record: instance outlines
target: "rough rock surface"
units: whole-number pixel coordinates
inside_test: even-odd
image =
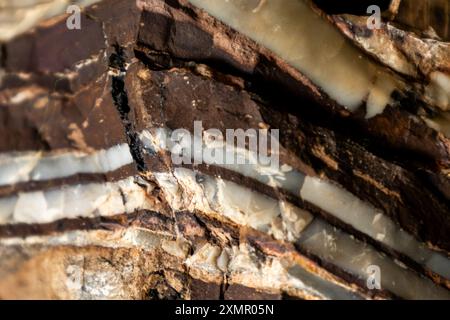
[[[336,30],[337,37],[350,38],[352,48],[404,85],[391,94],[392,99],[377,116],[366,118],[369,97],[355,111],[340,103],[303,72],[243,32],[236,31],[227,24],[187,0],[88,1],[81,13],[81,31],[66,28],[67,16],[50,1],[45,3],[54,11],[35,11],[33,22],[0,39],[0,257],[0,298],[89,299],[401,299],[450,299],[450,185],[449,181],[450,139],[435,122],[446,114],[427,90],[437,90],[430,75],[439,69],[438,82],[448,75],[449,45],[442,40],[423,39],[421,34],[384,24],[381,31],[368,36],[359,16],[329,15],[312,5],[311,13]],[[214,129],[225,136],[227,129],[258,130],[279,129],[279,151],[272,144],[269,151],[279,156],[280,168],[274,169],[259,164],[236,166],[211,162],[175,164],[163,136],[181,128],[195,134],[195,121],[202,121],[203,130]],[[397,68],[377,47],[379,39],[392,42],[392,55],[415,66],[415,70]],[[367,268],[375,265],[381,269],[381,287],[370,287]],[[412,42],[417,50],[430,50],[436,54],[431,58],[404,54]],[[264,10],[264,2],[255,5],[244,10]],[[213,148],[200,136],[203,149]],[[248,152],[250,141],[240,152]]]

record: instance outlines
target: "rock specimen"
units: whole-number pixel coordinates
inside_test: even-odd
[[[322,1],[254,0],[105,0],[72,2],[85,6],[80,13],[80,29],[68,29],[65,9],[71,2],[35,1],[0,2],[2,31],[0,74],[0,298],[95,299],[397,299],[450,299],[450,139],[449,122],[450,80],[448,27],[423,34],[424,25],[409,26],[408,1],[395,1],[386,9],[392,22],[384,20],[378,30],[367,27],[366,17],[331,11]],[[251,148],[253,131],[270,148],[263,158]],[[231,131],[247,134],[241,145],[222,140]],[[440,19],[431,17],[423,22],[432,29]],[[217,161],[228,156],[238,161]]]

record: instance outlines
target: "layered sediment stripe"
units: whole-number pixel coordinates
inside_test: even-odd
[[[182,61],[191,60],[198,64],[214,62],[214,65],[228,66],[242,74],[238,79],[239,87],[247,80],[252,85],[246,89],[254,92],[274,107],[306,115],[313,114],[321,120],[324,113],[339,118],[339,123],[352,126],[355,130],[344,130],[358,142],[362,134],[374,137],[392,147],[433,158],[444,164],[448,161],[448,155],[446,138],[431,128],[410,108],[422,93],[408,91],[403,94],[396,91],[390,96],[394,103],[388,104],[388,108],[373,108],[371,115],[377,115],[364,121],[366,103],[362,102],[358,111],[353,114],[327,95],[325,91],[316,84],[290,62],[283,57],[283,51],[270,50],[260,42],[247,35],[245,30],[241,33],[228,23],[226,18],[221,22],[213,16],[227,15],[227,7],[256,7],[257,1],[245,3],[238,1],[199,1],[206,6],[217,6],[226,8],[217,14],[210,14],[208,9],[203,10],[196,7],[196,3],[185,0],[178,0],[176,5],[160,6],[158,0],[147,0],[141,19],[142,23],[136,50],[139,59],[151,69],[165,69],[168,74],[172,73],[173,61],[178,66],[190,67]],[[321,38],[320,29],[308,27],[306,31],[299,28],[291,32],[279,30],[280,35],[273,36],[270,27],[275,27],[277,20],[291,22],[295,27],[299,20],[296,11],[287,8],[303,1],[262,1],[263,5],[257,14],[250,9],[240,15],[246,17],[235,20],[244,24],[258,16],[263,21],[266,16],[273,17],[273,24],[258,26],[256,31],[274,38],[284,37],[293,43],[293,49],[297,42],[303,42],[304,36],[302,32],[313,33],[312,46]],[[169,107],[178,106],[185,96],[194,99],[204,93],[191,88],[192,94],[178,92],[181,99],[171,99],[171,81],[168,81],[165,104]],[[166,31],[172,28],[189,32],[196,29],[195,41],[191,41],[188,49],[184,46],[182,36]],[[158,71],[153,71],[151,77],[145,77],[147,82],[142,81],[142,88],[152,87],[150,93],[154,96],[158,96],[157,82],[163,81],[153,76]],[[321,50],[313,59],[313,67],[324,66],[319,70],[327,70],[340,64],[329,64],[316,57],[335,50]],[[356,64],[358,60],[373,60],[364,56],[360,50],[352,48],[359,54],[352,59]],[[279,5],[284,8],[283,15],[267,8]],[[317,15],[317,21],[333,29],[331,25]],[[341,72],[346,75],[354,71],[343,67]],[[349,41],[335,29],[345,45]],[[159,58],[167,55],[174,59],[169,62]],[[155,101],[154,107],[159,105],[157,101],[147,96],[144,101]],[[380,79],[375,87],[388,84]],[[155,29],[160,36],[157,41],[154,38]],[[277,101],[286,101],[285,106],[279,106]],[[332,126],[339,132],[344,126]],[[380,102],[378,91],[373,99]],[[307,41],[302,48],[311,48]],[[370,142],[371,147],[377,147],[375,142]],[[218,80],[220,76],[212,76],[213,80]],[[237,15],[230,14],[231,21]],[[177,80],[177,88],[183,89]],[[202,101],[212,100],[203,97]],[[304,56],[299,54],[298,61]],[[246,47],[244,51],[237,49]],[[148,79],[155,80],[153,84]],[[143,108],[151,110],[156,108]]]
[[[201,211],[218,218],[225,217],[242,226],[247,226],[273,236],[277,239],[292,241],[303,247],[302,235],[308,228],[309,224],[315,225],[319,219],[313,219],[311,214],[284,202],[273,199],[228,181],[194,173],[190,170],[178,168],[173,173],[165,172],[155,173],[154,175],[173,210]],[[152,209],[152,205],[147,196],[147,190],[135,183],[134,178],[131,177],[116,183],[98,184],[65,187],[61,189],[42,192],[25,193],[2,200],[2,223],[46,223],[64,218],[107,216],[122,213],[129,213],[143,209]],[[339,267],[356,277],[364,273],[364,267],[376,263],[389,272],[383,275],[385,279],[383,283],[384,289],[396,295],[412,298],[434,297],[439,298],[448,298],[448,291],[398,265],[390,259],[381,255],[371,247],[344,234],[344,236],[323,221],[326,227],[322,229],[331,233],[327,237],[328,243],[321,247],[316,241],[323,242],[323,239],[307,238],[305,249],[311,251],[311,254]],[[363,264],[345,263],[341,260],[329,257],[338,248],[350,252],[363,261]],[[406,283],[413,282],[418,291],[412,293],[406,291],[404,282],[399,284],[397,278],[404,278]],[[340,241],[342,236],[348,242]],[[66,241],[74,241],[69,236]],[[335,243],[336,238],[341,242]],[[3,241],[10,241],[6,237]]]
[[[392,220],[380,211],[367,204],[342,188],[329,182],[311,177],[306,178],[301,190],[300,195],[303,199],[330,213],[337,218],[346,223],[352,226],[357,230],[363,233],[397,251],[406,255],[418,263],[450,280],[450,259],[442,254],[433,251],[427,248],[426,244],[421,243],[394,223]]]
[[[295,196],[314,205],[330,214],[341,221],[377,241],[396,251],[409,257],[417,263],[450,280],[450,260],[442,254],[430,250],[425,243],[421,243],[397,225],[393,220],[370,204],[363,201],[337,184],[315,177],[308,176],[285,164],[280,163],[278,167],[264,165],[259,162],[250,165],[248,159],[258,159],[258,155],[250,150],[209,145],[202,141],[192,141],[200,145],[204,154],[224,153],[228,152],[234,155],[242,155],[247,164],[229,164],[219,163],[209,157],[203,157],[204,163],[235,172],[273,188],[283,189]],[[145,147],[152,152],[169,151],[173,149],[169,140],[171,136],[170,130],[162,128],[144,130],[141,134],[141,139]],[[179,150],[181,155],[186,156],[191,155],[184,150]]]
[[[396,79],[367,59],[361,59],[359,52],[348,43],[341,34],[314,12],[306,1],[265,1],[263,5],[257,8],[251,3],[246,4],[238,1],[216,1],[190,0],[191,3],[205,10],[222,21],[270,49],[309,77],[313,82],[319,86],[334,100],[353,111],[363,104],[367,96],[369,109],[382,110],[391,101],[390,96],[393,90],[402,87]],[[373,79],[384,79],[384,81],[373,81]],[[325,50],[323,46],[325,42],[328,46]],[[348,77],[348,72],[352,72],[352,77]],[[318,68],[318,65],[327,67]]]
[[[360,106],[363,102],[367,101],[367,116],[371,117],[383,111],[386,106],[392,102],[391,93],[395,90],[403,91],[405,86],[402,81],[368,59],[361,59],[359,51],[354,48],[346,41],[345,37],[313,11],[307,1],[265,1],[258,5],[252,1],[246,4],[236,1],[217,1],[189,0],[192,4],[205,10],[239,31],[269,48],[301,71],[322,88],[333,99],[349,109],[354,110]],[[6,41],[30,29],[42,20],[59,15],[64,14],[68,6],[74,2],[64,1],[43,1],[37,0],[32,3],[28,2],[21,2],[7,5],[0,11],[0,15],[8,16],[0,26],[1,36],[0,41]],[[75,1],[75,5],[85,7],[101,1],[99,0]],[[319,59],[328,66],[326,72],[316,67]],[[442,99],[431,97],[431,102],[442,106]],[[323,50],[322,43],[329,43],[329,50]],[[319,35],[324,41],[315,41]],[[348,71],[352,71],[352,77],[347,77]],[[299,24],[299,19],[305,23]],[[434,87],[434,82],[429,85]],[[435,88],[440,88],[438,83]]]
[[[115,230],[130,227],[145,229],[160,234],[169,234],[174,232],[175,220],[160,212],[149,210],[137,210],[131,213],[124,213],[116,215],[88,217],[68,218],[61,219],[53,222],[36,224],[20,223],[0,225],[0,238],[6,238],[17,237],[26,238],[26,237],[51,235],[65,232],[89,230]]]
[[[13,152],[0,154],[0,186],[20,183],[32,181],[39,181],[48,180],[66,177],[81,173],[96,174],[111,172],[132,163],[133,161],[128,144],[120,144],[107,149],[99,150],[89,153],[73,151],[74,152],[66,151],[42,152],[38,151],[34,152]]]
[[[203,9],[249,37],[267,47],[305,74],[316,84],[320,86],[330,97],[342,105],[353,111],[357,109],[367,98],[368,114],[373,115],[382,112],[385,107],[392,102],[390,96],[393,91],[402,88],[403,84],[384,70],[378,67],[367,59],[361,59],[359,53],[340,34],[313,12],[305,1],[263,1],[261,6],[256,7],[253,2],[246,4],[235,1],[211,1],[192,0],[191,3]],[[328,50],[323,50],[323,42],[329,45]],[[318,65],[326,65],[327,69],[315,67]],[[353,77],[346,77],[350,69]],[[321,37],[322,41],[317,41],[317,37]]]
[[[165,172],[153,173],[159,185],[164,189],[166,198],[174,210],[182,210],[199,211],[212,214],[216,213],[229,219],[241,225],[248,226],[271,235],[276,239],[293,241],[297,239],[303,229],[310,223],[313,218],[311,214],[286,202],[277,200],[232,182],[202,174],[183,168],[177,168],[172,172]]]
[[[138,182],[139,177],[130,177],[116,182],[96,183],[63,186],[59,188],[40,191],[19,193],[11,197],[0,198],[0,223],[4,224],[25,223],[49,223],[60,219],[67,218],[102,216],[109,216],[124,213],[130,213],[137,210],[148,209],[152,209],[152,204],[147,195],[146,187],[151,187],[143,181]]]
[[[195,250],[191,256],[189,252],[189,245],[185,242],[175,239],[173,235],[158,233],[131,227],[125,229],[113,231],[74,231],[48,236],[36,236],[24,238],[18,238],[0,239],[0,245],[4,248],[8,246],[37,246],[41,245],[52,247],[68,246],[83,247],[95,246],[113,248],[140,248],[149,254],[153,253],[162,252],[162,257],[171,257],[176,259],[180,265],[185,265],[190,275],[195,278],[210,283],[223,283],[224,275],[227,274],[227,284],[239,284],[263,291],[274,292],[285,292],[294,297],[321,299],[361,299],[359,295],[341,286],[323,279],[303,267],[294,260],[282,256],[268,255],[264,261],[259,259],[252,253],[255,249],[245,242],[237,246],[222,247],[207,243]],[[320,286],[315,285],[320,282]]]
[[[281,257],[276,258],[269,255],[267,260],[261,263],[254,257],[252,257],[254,248],[245,243],[241,245],[223,248],[208,243],[197,249],[186,261],[186,265],[194,270],[194,275],[198,275],[198,272],[207,272],[212,275],[216,275],[219,280],[223,273],[227,274],[227,282],[242,284],[248,286],[254,286],[255,282],[261,284],[264,290],[281,290],[287,292],[294,292],[299,291],[313,298],[328,299],[337,299],[352,300],[361,298],[359,295],[330,281],[327,281],[308,271],[302,266]]]
[[[309,213],[284,202],[270,198],[223,179],[193,174],[176,169],[174,174],[163,172],[154,174],[168,196],[168,202],[180,210],[199,210],[215,216],[226,216],[241,225],[249,226],[273,236],[277,239],[297,242],[300,248],[348,273],[357,278],[364,274],[364,267],[372,263],[380,266],[389,273],[386,278],[382,273],[382,286],[399,296],[410,298],[448,297],[447,291],[422,278],[388,257],[381,257],[375,249],[334,228],[325,221],[315,218]],[[275,34],[279,31],[292,37],[290,30],[294,30],[290,24],[274,25],[267,4],[280,17],[298,4],[287,6],[285,1],[262,1],[258,7],[251,7],[236,1],[243,10],[236,11],[237,23],[241,23],[242,12],[252,22],[261,25],[260,17],[269,29],[275,26],[274,34],[260,38],[257,29],[253,38],[275,51],[281,49],[288,54],[282,56],[309,77],[333,99],[353,111],[366,102],[368,117],[381,113],[386,105],[392,104],[391,93],[396,89],[403,90],[403,83],[377,67],[368,60],[362,59],[367,66],[358,65],[358,58],[355,54],[343,57],[342,52],[348,53],[350,47],[329,28],[324,25],[326,37],[333,46],[338,45],[340,51],[333,51],[326,60],[333,61],[338,67],[332,66],[335,84],[315,69],[309,56],[299,58],[297,49],[292,42],[284,42],[286,37]],[[325,180],[307,176],[286,165],[274,170],[263,166],[228,165],[222,167],[256,180],[273,188],[282,188],[321,208],[379,242],[407,255],[422,265],[448,278],[448,258],[430,251],[402,230],[391,220],[374,208],[338,186]],[[128,178],[117,182],[65,186],[61,189],[19,193],[13,196],[0,199],[1,212],[0,223],[47,223],[65,218],[103,216],[151,208],[151,204],[145,198],[148,193],[138,184]],[[14,179],[10,173],[18,168],[25,171],[23,181],[13,183],[58,179],[52,176],[60,174],[61,159],[54,159],[34,165],[24,159],[18,164],[10,162],[5,174],[6,179]],[[61,172],[86,173],[82,170],[106,170],[120,164],[125,157],[110,159],[105,153],[95,159],[87,158],[79,162],[71,159],[69,168]],[[342,74],[348,75],[348,70],[355,71],[355,77],[341,85]],[[219,252],[217,267],[221,270],[226,254]],[[311,9],[299,1],[306,9],[302,14],[307,22]],[[271,269],[258,269],[260,279],[264,273],[271,274]],[[263,282],[276,287],[280,281],[274,280]],[[275,263],[274,273],[278,275],[282,271]],[[362,85],[354,91],[347,89],[354,85]],[[408,292],[409,282],[417,292]],[[321,30],[322,23],[311,24]],[[313,40],[309,32],[306,44]],[[178,194],[181,188],[183,196],[180,201]],[[216,250],[212,249],[213,254],[207,254],[208,258],[215,255]],[[244,277],[250,278],[255,275],[244,273]],[[291,52],[284,50],[291,46],[295,49]],[[327,203],[323,203],[326,197],[333,198]],[[341,65],[346,72],[338,72]],[[243,150],[244,156],[253,156]],[[352,69],[352,62],[359,66]],[[343,253],[339,253],[337,247],[342,248]],[[236,195],[244,196],[245,201]]]
[[[274,0],[247,2],[220,0],[216,1],[200,0],[188,0],[194,5],[203,9],[228,25],[271,50],[304,74],[325,92],[332,99],[353,112],[365,103],[367,108],[366,117],[370,118],[383,112],[386,106],[396,104],[391,96],[394,91],[405,92],[411,89],[399,78],[385,68],[362,56],[360,52],[334,27],[313,10],[308,0],[293,1],[287,0]],[[427,95],[427,100],[431,104],[442,108],[442,102]],[[328,47],[324,48],[324,42]]]
[[[382,283],[384,289],[396,295],[410,299],[424,299],[432,297],[446,299],[450,298],[450,292],[410,270],[405,266],[382,254],[372,247],[338,230],[319,218],[312,218],[311,214],[295,207],[287,210],[283,203],[228,181],[199,174],[185,168],[177,168],[171,173],[158,173],[154,174],[160,186],[164,191],[168,201],[175,210],[198,210],[218,217],[223,216],[243,226],[248,226],[271,235],[280,240],[287,240],[294,238],[297,245],[330,264],[335,265],[352,275],[356,279],[360,279],[370,265],[377,265],[381,267],[384,279]],[[327,236],[325,240],[319,236],[313,236],[323,232]],[[417,290],[413,291],[409,290],[411,282]],[[438,268],[443,266],[438,262]],[[344,257],[343,252],[349,255]],[[306,233],[310,228],[313,230]]]
[[[297,243],[301,250],[305,250],[316,256],[323,261],[326,261],[358,278],[366,279],[370,267],[378,267],[380,271],[380,287],[394,293],[398,296],[407,299],[444,299],[446,300],[450,298],[450,291],[441,287],[435,285],[432,281],[421,276],[408,269],[405,265],[396,260],[393,260],[382,254],[369,245],[356,240],[352,236],[334,228],[323,220],[315,219],[307,229],[302,234]]]

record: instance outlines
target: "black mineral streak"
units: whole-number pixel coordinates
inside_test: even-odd
[[[112,84],[111,93],[115,104],[122,120],[125,130],[130,148],[131,153],[139,171],[146,171],[146,167],[143,156],[143,146],[133,125],[129,118],[130,108],[128,101],[128,96],[126,91],[124,78],[126,74],[126,62],[123,48],[118,45],[114,45],[115,51],[110,57],[109,67],[117,72],[118,75],[112,75]]]

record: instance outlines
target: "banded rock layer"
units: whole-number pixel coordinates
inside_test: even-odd
[[[362,17],[328,14],[308,1],[221,1],[107,0],[87,3],[81,14],[81,30],[68,30],[64,10],[43,11],[24,31],[20,25],[10,37],[2,38],[0,80],[0,298],[96,299],[285,299],[450,299],[449,141],[446,132],[448,83],[448,44],[441,40],[424,39],[422,34],[386,23],[380,31],[361,38],[365,28],[353,28]],[[227,129],[260,131],[270,144],[269,156],[277,156],[280,165],[273,167],[262,162],[242,164],[216,162],[213,155],[230,153],[247,160],[257,158],[250,145],[226,147],[206,135],[195,136],[196,121],[201,121],[202,129],[226,136]],[[170,136],[179,129],[192,133],[199,153],[171,148]],[[435,59],[398,53],[407,45],[421,53],[422,47],[397,41],[399,32],[411,43],[437,49]],[[377,36],[392,41],[392,51],[380,56]],[[370,268],[380,268],[380,286],[369,286]],[[268,129],[280,129],[277,142]],[[174,156],[188,160],[181,164],[174,162]]]

